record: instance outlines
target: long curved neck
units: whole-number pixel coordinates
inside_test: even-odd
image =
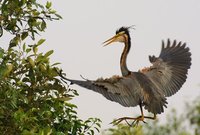
[[[126,62],[127,60],[127,56],[130,50],[131,46],[131,40],[129,36],[128,35],[126,42],[125,41],[125,46],[121,56],[120,63],[121,70],[122,74],[122,76],[126,76],[130,74],[131,72],[128,70]]]

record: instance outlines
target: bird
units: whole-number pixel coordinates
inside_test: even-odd
[[[83,78],[83,80],[76,80],[67,78],[60,72],[60,76],[64,79],[74,84],[78,85],[85,88],[101,94],[107,99],[118,103],[125,107],[134,107],[139,105],[141,113],[141,115],[137,117],[122,117],[117,119],[112,122],[114,124],[118,124],[123,121],[131,120],[137,124],[141,121],[146,123],[145,119],[150,119],[154,120],[157,118],[157,114],[160,114],[164,112],[164,108],[167,108],[167,98],[175,94],[182,86],[186,82],[188,71],[191,65],[191,54],[190,50],[186,45],[186,43],[178,42],[174,40],[167,39],[167,41],[162,40],[161,47],[161,51],[159,56],[157,57],[153,55],[148,57],[151,64],[151,66],[143,68],[137,71],[130,71],[127,66],[127,58],[129,51],[130,53],[131,45],[130,29],[134,27],[124,27],[124,26],[117,29],[116,34],[111,38],[102,43],[106,46],[113,44],[115,42],[119,42],[124,44],[124,48],[121,55],[120,62],[121,75],[115,75],[109,78],[105,78],[105,79],[101,77],[95,80],[91,80]],[[153,116],[148,116],[144,115],[143,108],[149,112],[153,114]]]

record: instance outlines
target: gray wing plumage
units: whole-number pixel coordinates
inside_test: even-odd
[[[133,72],[128,76],[126,77],[114,76],[110,78],[104,79],[98,79],[94,81],[88,80],[83,81],[79,80],[76,80],[66,79],[72,83],[76,84],[85,88],[92,90],[101,94],[109,100],[116,102],[126,107],[133,107],[139,104],[145,105],[145,109],[146,109],[150,112],[157,114],[157,113],[161,113],[164,111],[163,107],[167,105],[166,99],[164,96],[163,92],[158,89],[152,82],[151,80],[147,78],[144,74],[137,72]]]
[[[148,71],[143,72],[159,89],[163,90],[166,97],[168,97],[176,93],[182,86],[186,80],[188,71],[191,65],[191,54],[188,47],[186,47],[186,43],[176,42],[176,40],[174,40],[172,44],[168,38],[167,44],[166,47],[164,42],[162,40],[162,47],[161,52],[158,58],[154,56],[149,56],[149,61],[153,64],[149,69]]]
[[[133,82],[134,83],[131,78],[121,77],[117,76],[113,76],[113,77],[105,79],[103,79],[101,78],[94,81],[90,80],[80,81],[82,80],[76,80],[66,79],[72,83],[76,84],[85,88],[92,90],[101,94],[109,100],[120,103],[122,105],[126,107],[135,106],[139,104],[139,96],[136,95],[140,94],[137,90],[137,89],[134,91],[130,89],[130,84],[131,86]]]

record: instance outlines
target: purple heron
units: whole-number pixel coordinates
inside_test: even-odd
[[[141,115],[135,118],[129,117],[123,117],[118,119],[113,122],[117,124],[124,120],[132,120],[137,123],[141,121],[145,122],[144,119],[156,119],[156,115],[164,112],[164,107],[167,107],[167,101],[166,97],[172,96],[174,94],[180,89],[186,80],[188,71],[191,65],[191,54],[188,47],[186,47],[186,43],[178,42],[176,40],[172,41],[168,39],[166,43],[162,40],[162,45],[161,52],[159,57],[149,56],[149,60],[152,64],[150,67],[142,69],[137,72],[133,72],[128,69],[126,64],[127,56],[130,50],[131,46],[131,38],[129,32],[130,27],[122,27],[116,31],[116,35],[104,42],[105,46],[109,45],[114,42],[120,42],[124,43],[124,47],[123,51],[121,55],[120,64],[122,76],[112,76],[114,77],[104,79],[102,78],[95,80],[74,80],[66,78],[61,74],[61,77],[71,82],[72,83],[99,93],[109,100],[116,102],[126,107],[134,107],[139,105],[141,111]],[[149,112],[153,113],[153,117],[145,116],[143,112],[143,107]]]

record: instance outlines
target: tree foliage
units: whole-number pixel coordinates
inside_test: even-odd
[[[35,38],[35,34],[38,34],[46,29],[46,20],[56,20],[61,19],[60,15],[56,13],[56,11],[52,9],[52,3],[47,1],[46,5],[42,5],[40,4],[35,0],[3,0],[2,2],[1,0],[1,5],[0,9],[1,9],[0,17],[1,27],[0,25],[1,31],[0,35],[3,35],[3,31],[7,31],[14,35],[15,35],[11,43],[13,43],[14,44],[10,46],[14,46],[17,45],[17,41],[21,39],[25,39],[28,35],[32,37],[33,40]]]
[[[198,97],[193,103],[189,104],[186,105],[187,109],[188,110],[189,110],[187,114],[187,118],[189,118],[189,121],[191,125],[194,130],[195,135],[200,135],[200,97]]]
[[[4,32],[9,32],[13,38],[11,39],[7,49],[0,48],[0,127],[0,134],[10,135],[19,134],[25,135],[29,134],[34,135],[44,135],[55,134],[60,135],[64,134],[71,135],[82,135],[86,134],[93,135],[95,130],[99,131],[100,125],[100,120],[96,118],[90,118],[84,121],[78,118],[76,110],[77,106],[69,102],[74,96],[78,96],[77,91],[69,88],[60,78],[57,72],[59,70],[58,63],[51,64],[50,57],[53,53],[53,50],[45,52],[39,52],[39,47],[45,42],[45,38],[38,41],[34,40],[36,35],[45,30],[47,26],[46,22],[49,20],[57,20],[61,19],[61,16],[57,14],[55,10],[53,10],[51,2],[47,2],[46,5],[41,5],[35,0],[4,0],[0,2],[0,35],[3,36]],[[29,45],[26,41],[29,36],[35,43]]]

